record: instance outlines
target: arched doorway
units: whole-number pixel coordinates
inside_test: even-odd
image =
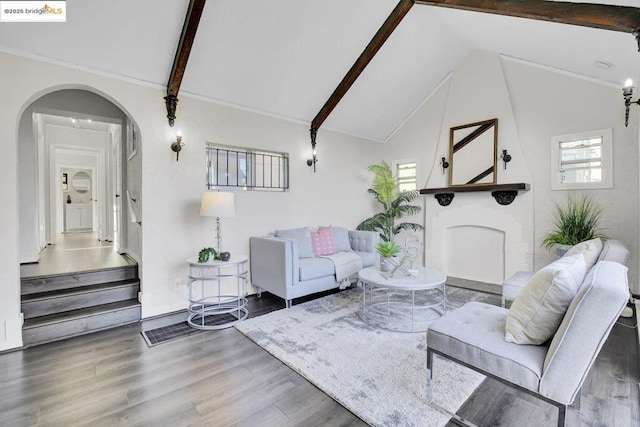
[[[140,226],[126,220],[131,216],[123,209],[124,195],[133,192],[140,198],[141,178],[141,154],[140,137],[134,123],[122,109],[106,97],[88,88],[64,88],[50,90],[34,99],[23,111],[18,128],[18,199],[20,243],[21,309],[24,319],[22,333],[24,346],[48,342],[140,320],[138,265],[141,253]]]
[[[77,231],[93,232],[99,242],[112,242],[119,253],[127,252],[127,224],[123,210],[123,196],[126,192],[128,180],[137,178],[128,176],[129,166],[123,163],[131,160],[131,155],[142,155],[137,148],[139,136],[135,130],[135,124],[122,109],[105,97],[90,90],[80,88],[53,90],[33,101],[24,111],[20,120],[18,139],[18,171],[20,234],[20,263],[37,263],[41,249],[51,244],[55,244],[61,234]],[[89,175],[90,190],[85,193],[79,192],[73,185],[73,176],[82,170]]]

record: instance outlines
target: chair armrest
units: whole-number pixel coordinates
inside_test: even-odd
[[[376,246],[380,240],[380,236],[377,232],[356,230],[350,230],[348,231],[350,246],[355,251],[376,253]]]
[[[298,259],[297,248],[293,241],[289,239],[270,237],[250,237],[250,255],[251,277],[252,284],[287,300],[287,288],[297,284],[299,280],[298,275]]]

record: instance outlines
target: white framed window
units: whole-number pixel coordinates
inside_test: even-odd
[[[551,186],[553,190],[586,189],[592,189],[613,188],[612,129],[605,129],[553,137],[551,142],[552,176]]]
[[[418,189],[417,183],[418,171],[418,159],[415,158],[409,159],[394,161],[392,163],[392,172],[397,181],[398,191],[413,191]]]

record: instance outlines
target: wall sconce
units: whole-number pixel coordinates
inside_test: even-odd
[[[447,170],[450,165],[448,161],[447,161],[445,157],[442,157],[440,162],[442,169],[442,174],[444,175],[446,172],[446,168]]]
[[[176,141],[171,144],[171,150],[176,153],[176,161],[180,160],[179,159],[179,153],[185,144],[182,140],[182,133],[179,131],[177,131],[176,136]]]
[[[631,78],[627,78],[624,85],[623,89],[623,94],[625,106],[625,127],[629,126],[628,125],[629,113],[630,105],[635,104],[640,105],[640,99],[635,101],[631,101],[631,96],[632,98],[634,88],[633,85],[633,81]]]
[[[312,150],[312,158],[308,159],[307,158],[306,164],[311,167],[312,165],[313,167],[314,174],[316,171],[316,164],[318,161],[316,154],[316,140],[317,132],[318,128],[312,127],[310,129],[311,142]]]
[[[506,171],[507,165],[507,163],[511,161],[512,160],[512,156],[509,154],[508,153],[507,149],[503,149],[500,158],[503,162],[504,164],[504,168]]]

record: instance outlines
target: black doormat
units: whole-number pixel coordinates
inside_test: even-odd
[[[193,335],[203,332],[207,332],[207,330],[197,329],[192,327],[185,321],[178,323],[145,331],[141,331],[142,336],[149,347],[153,347],[157,345]],[[236,317],[230,314],[223,314],[225,315],[211,316],[206,317],[204,324],[206,326],[212,326],[237,320]],[[200,319],[197,317],[193,319],[194,323],[200,324]]]

